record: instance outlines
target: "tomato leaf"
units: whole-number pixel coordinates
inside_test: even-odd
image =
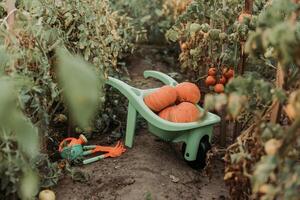
[[[60,49],[56,51],[59,59],[58,69],[58,73],[59,81],[63,89],[63,95],[66,101],[67,105],[71,112],[72,116],[76,123],[83,128],[90,126],[90,121],[93,117],[99,104],[99,92],[102,92],[101,88],[104,81],[100,82],[100,75],[98,76],[93,66],[84,61],[82,58],[70,55],[66,50]]]

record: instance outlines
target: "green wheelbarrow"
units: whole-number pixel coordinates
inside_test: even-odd
[[[176,143],[179,142],[183,142],[182,151],[184,158],[191,167],[195,168],[203,168],[205,165],[206,154],[210,147],[210,143],[212,138],[213,126],[220,122],[220,117],[212,113],[208,112],[200,121],[188,123],[176,123],[165,120],[161,118],[147,107],[143,100],[144,96],[158,89],[159,88],[147,89],[138,89],[127,84],[117,79],[109,77],[106,83],[119,90],[122,94],[128,98],[129,102],[128,106],[127,123],[125,139],[125,145],[132,149],[135,132],[137,114],[141,115],[147,122],[149,131],[153,134],[164,140]],[[150,77],[155,78],[161,81],[166,85],[175,86],[178,84],[174,79],[163,73],[156,71],[144,71],[144,77],[146,78]],[[197,105],[198,109],[203,110],[200,106]]]

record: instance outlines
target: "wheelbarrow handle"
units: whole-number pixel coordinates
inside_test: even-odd
[[[90,163],[98,161],[103,159],[107,156],[104,155],[106,154],[102,155],[91,158],[83,160],[83,164],[90,164]]]

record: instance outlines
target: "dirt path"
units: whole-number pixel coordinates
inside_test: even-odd
[[[159,140],[155,137],[148,133],[147,129],[140,127],[136,132],[136,136],[133,149],[128,149],[125,154],[118,158],[111,158],[88,165],[79,168],[89,175],[90,179],[85,183],[74,182],[69,178],[63,179],[55,189],[58,200],[84,200],[103,199],[108,200],[112,199],[121,200],[134,200],[151,199],[156,200],[172,199],[170,200],[185,199],[189,200],[196,199],[225,199],[227,192],[223,179],[223,165],[221,160],[216,158],[213,162],[213,175],[211,180],[197,171],[191,169],[184,161],[180,152],[180,145],[167,143]],[[143,79],[142,72],[147,69],[153,69],[166,72],[170,72],[173,69],[168,69],[164,63],[155,62],[155,58],[143,57],[135,57],[130,60],[130,66],[129,70],[134,85],[140,88],[147,87],[155,87],[160,85],[160,83]]]

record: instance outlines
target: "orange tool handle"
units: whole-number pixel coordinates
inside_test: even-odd
[[[70,138],[65,138],[59,145],[59,152],[62,152],[63,148],[63,144],[67,141],[71,141],[75,139],[76,141],[76,138],[74,138],[68,137]],[[67,145],[69,146],[71,143],[71,142]]]

